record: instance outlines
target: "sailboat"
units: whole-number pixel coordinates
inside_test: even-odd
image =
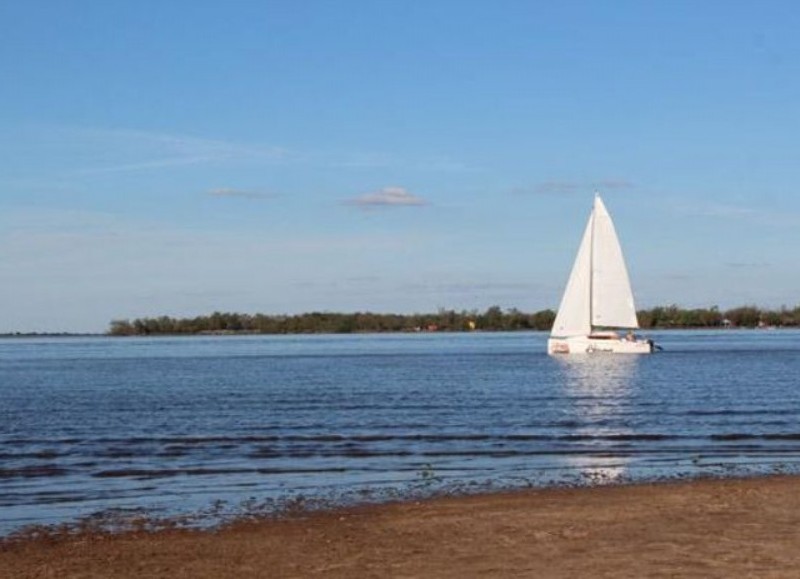
[[[596,192],[593,206],[548,342],[548,354],[564,354],[600,352],[644,354],[654,351],[653,341],[639,338],[632,332],[639,327],[630,283],[623,255],[612,220],[600,196]],[[624,335],[620,335],[619,330],[623,330]]]

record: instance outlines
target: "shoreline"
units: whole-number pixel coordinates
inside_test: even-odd
[[[338,336],[429,335],[433,334],[448,335],[493,334],[510,333],[550,334],[550,329],[526,329],[487,329],[465,330],[425,330],[415,331],[409,330],[389,331],[315,332],[266,332],[244,331],[212,331],[177,333],[161,333],[120,335],[109,333],[74,333],[70,332],[38,333],[34,332],[30,333],[17,332],[9,333],[0,333],[0,340],[51,338],[123,338],[134,339],[145,338],[212,337],[281,336]],[[650,332],[714,332],[725,333],[741,331],[746,332],[754,331],[763,332],[788,331],[800,331],[800,325],[785,326],[767,326],[763,327],[751,326],[724,327],[718,326],[696,326],[676,327],[663,326],[648,328],[642,328],[636,331],[643,334]]]
[[[317,512],[297,512],[284,517],[240,521],[209,530],[172,529],[129,531],[113,534],[88,529],[71,534],[46,534],[38,538],[14,538],[0,541],[0,577],[301,577],[319,575],[330,577],[415,576],[458,577],[468,576],[607,577],[675,576],[688,577],[796,577],[800,561],[800,476],[771,475],[733,479],[717,478],[570,488],[528,489],[350,507]]]

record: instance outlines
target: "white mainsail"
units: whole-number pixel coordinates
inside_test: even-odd
[[[624,328],[639,328],[633,296],[625,262],[613,222],[600,197],[596,195],[594,203],[594,237],[592,267],[592,326]]]
[[[555,337],[589,336],[593,327],[638,328],[634,301],[625,262],[612,220],[600,197],[596,195],[593,207],[551,333]]]

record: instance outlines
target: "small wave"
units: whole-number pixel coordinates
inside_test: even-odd
[[[796,409],[729,409],[707,410],[698,410],[689,410],[684,413],[687,416],[747,416],[770,415],[778,416],[779,415],[795,415],[799,411]]]
[[[585,434],[577,434],[565,435],[558,437],[558,440],[571,441],[589,441],[594,440],[627,442],[628,441],[653,441],[676,440],[685,438],[679,435],[653,434],[644,433],[640,434],[609,434],[605,435]]]
[[[38,438],[9,438],[2,442],[3,445],[16,446],[35,444],[47,445],[60,444],[75,444],[83,442],[83,439],[75,438],[66,438],[62,439],[54,438],[48,438],[44,439]]]
[[[110,469],[97,472],[91,475],[96,478],[125,478],[148,479],[182,476],[206,476],[240,474],[297,474],[306,473],[313,474],[320,473],[347,472],[348,468],[340,467],[331,467],[329,468],[197,468],[175,469]]]
[[[63,476],[67,474],[69,470],[61,466],[49,464],[37,465],[25,466],[18,468],[6,469],[0,468],[0,479],[23,478],[42,478]]]
[[[785,440],[789,441],[800,440],[800,433],[774,433],[770,434],[742,433],[727,433],[725,434],[715,434],[708,437],[712,440],[717,441],[759,440]]]
[[[0,452],[0,460],[34,459],[52,459],[67,456],[67,453],[62,453],[52,450],[42,450],[44,451],[12,453]]]

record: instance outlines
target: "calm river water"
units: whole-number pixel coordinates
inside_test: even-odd
[[[656,355],[639,357],[605,356],[554,359],[545,355],[546,334],[534,333],[247,337],[0,339],[0,535],[30,524],[69,522],[101,512],[145,513],[166,517],[189,513],[213,518],[321,500],[326,504],[391,499],[435,493],[567,484],[591,484],[700,475],[724,476],[800,471],[800,331],[678,331],[651,334],[666,350]]]

